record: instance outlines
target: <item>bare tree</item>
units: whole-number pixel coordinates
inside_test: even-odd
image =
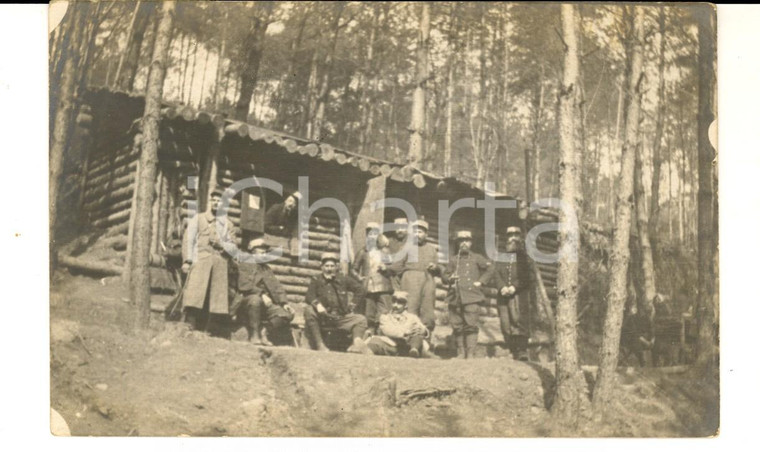
[[[75,92],[77,87],[79,63],[81,57],[80,50],[89,7],[87,3],[70,5],[68,31],[70,35],[66,46],[62,51],[63,68],[61,74],[60,86],[57,92],[57,98],[53,98],[51,102],[56,102],[50,152],[49,175],[49,229],[52,257],[55,250],[55,227],[57,219],[58,197],[64,157],[72,130],[73,114],[75,110]],[[52,264],[55,259],[51,259]]]
[[[717,227],[717,175],[716,151],[710,141],[709,129],[715,117],[715,13],[711,4],[695,6],[698,25],[699,52],[698,57],[699,74],[698,97],[698,184],[698,283],[699,295],[697,307],[698,335],[698,363],[709,376],[714,369],[715,359],[718,266],[717,261],[718,234]]]
[[[662,144],[664,132],[665,112],[665,56],[665,10],[665,6],[660,6],[658,20],[660,38],[658,56],[658,93],[656,107],[655,133],[653,145],[651,193],[648,232],[649,233],[652,252],[652,258],[654,262],[659,262],[658,252],[659,253],[657,226],[659,222],[660,214],[660,185],[662,161]]]
[[[578,256],[580,245],[580,233],[577,222],[572,221],[565,209],[561,209],[559,234],[561,247],[561,257],[559,262],[557,288],[558,298],[556,321],[556,396],[552,410],[563,422],[572,424],[577,422],[578,409],[583,386],[583,379],[579,366],[577,343]],[[582,191],[579,183],[580,157],[578,145],[578,123],[580,116],[580,93],[578,36],[579,32],[578,5],[562,4],[561,9],[562,37],[565,47],[562,83],[559,100],[560,162],[560,199],[564,202],[567,209],[574,209],[575,218],[580,218],[580,211],[582,204]]]
[[[255,15],[251,18],[252,24],[250,30],[246,36],[244,48],[247,49],[247,53],[243,69],[241,73],[241,81],[239,97],[235,106],[234,118],[240,121],[246,121],[250,110],[250,106],[252,98],[258,79],[258,73],[264,49],[264,40],[270,21],[270,15],[274,6],[271,2],[258,2],[253,6]]]
[[[426,85],[428,78],[428,50],[430,34],[430,7],[428,3],[421,3],[420,8],[419,31],[418,36],[416,76],[415,87],[413,96],[412,113],[410,128],[409,161],[411,165],[416,166],[424,159],[424,139],[423,134],[425,127],[425,117]]]
[[[136,184],[137,193],[133,215],[135,215],[130,275],[131,298],[138,310],[136,328],[147,328],[150,316],[150,276],[149,269],[154,190],[157,173],[158,157],[159,123],[164,81],[166,75],[169,45],[171,37],[176,5],[174,1],[164,1],[161,6],[161,14],[154,45],[146,92],[146,100],[142,123],[143,138]]]
[[[616,371],[619,355],[619,348],[624,306],[627,295],[626,282],[630,255],[629,242],[632,218],[633,181],[636,149],[638,144],[640,111],[641,85],[643,73],[644,12],[642,7],[634,7],[625,6],[626,16],[631,17],[629,9],[633,8],[633,17],[629,27],[627,43],[627,69],[625,77],[625,97],[624,140],[621,158],[620,184],[616,196],[616,211],[609,270],[610,277],[605,320],[600,355],[600,365],[593,396],[594,409],[599,415],[603,415],[604,409],[610,398],[616,379]]]

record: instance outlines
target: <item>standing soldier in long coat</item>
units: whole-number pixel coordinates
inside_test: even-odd
[[[262,237],[251,241],[248,246],[248,250],[253,252],[253,262],[241,262],[238,266],[238,292],[239,302],[234,303],[241,309],[245,309],[247,314],[247,327],[249,341],[255,345],[272,345],[268,338],[273,337],[282,338],[290,336],[289,325],[294,316],[294,310],[288,305],[286,292],[268,264],[256,260],[267,253],[269,247]]]
[[[528,335],[521,321],[520,308],[520,294],[524,293],[530,286],[530,276],[527,258],[522,248],[521,229],[515,226],[507,227],[507,252],[515,254],[515,260],[508,262],[500,262],[496,264],[494,275],[495,285],[498,291],[497,306],[502,334],[515,359],[527,360],[527,351]]]
[[[480,305],[486,299],[482,291],[481,287],[489,282],[493,275],[493,266],[491,262],[481,255],[472,251],[472,233],[468,231],[458,231],[455,238],[457,251],[456,258],[451,258],[442,276],[443,283],[448,285],[447,299],[449,314],[449,320],[455,336],[457,347],[457,358],[473,358],[478,341]]]
[[[186,230],[183,246],[183,271],[188,273],[183,299],[185,320],[193,329],[206,331],[216,336],[229,337],[229,331],[225,331],[229,312],[228,262],[223,255],[223,243],[234,243],[236,229],[227,219],[225,231],[222,231],[215,216],[210,209],[197,215],[197,230],[194,235],[190,227]]]
[[[426,240],[429,226],[425,220],[417,220],[412,225],[412,232],[414,236],[414,243],[417,253],[416,262],[407,255],[403,256],[400,260],[394,262],[388,267],[393,274],[400,276],[400,289],[408,294],[408,308],[409,312],[418,316],[431,333],[435,327],[435,313],[434,309],[435,297],[435,285],[434,276],[440,274],[440,269],[438,263],[438,248]]]
[[[380,233],[379,223],[369,222],[366,227],[366,245],[356,253],[354,261],[355,265],[352,269],[352,275],[362,282],[363,288],[362,293],[358,295],[357,312],[364,315],[367,319],[369,329],[372,333],[377,328],[381,315],[391,311],[391,294],[393,290],[391,282],[384,269],[385,265],[389,263],[388,248],[388,239]]]
[[[323,342],[322,333],[323,328],[337,329],[351,335],[353,343],[349,348],[349,352],[368,354],[372,353],[363,340],[367,327],[366,318],[362,315],[353,313],[348,301],[348,290],[355,294],[361,292],[361,285],[354,279],[346,276],[338,272],[339,256],[335,253],[323,253],[321,257],[321,267],[322,273],[312,278],[305,297],[305,301],[307,305],[304,309],[305,332],[313,348],[320,351],[329,351]]]

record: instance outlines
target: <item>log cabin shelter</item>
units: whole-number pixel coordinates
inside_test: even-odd
[[[238,193],[229,201],[228,218],[239,229],[242,239],[264,235],[272,245],[284,244],[285,254],[271,264],[293,302],[302,301],[308,285],[308,278],[319,273],[319,255],[325,251],[340,251],[342,229],[338,213],[332,208],[321,208],[313,212],[306,235],[310,249],[308,262],[299,262],[293,248],[294,237],[276,237],[266,232],[266,210],[299,189],[299,177],[308,177],[308,206],[325,198],[339,199],[348,209],[353,252],[363,246],[367,222],[390,223],[404,215],[403,211],[390,205],[374,210],[371,203],[382,199],[399,198],[412,206],[419,218],[430,222],[429,240],[440,243],[438,219],[440,203],[450,206],[461,200],[470,206],[455,210],[449,224],[449,237],[462,228],[473,232],[473,249],[484,254],[485,210],[474,206],[476,201],[485,199],[484,191],[462,180],[440,176],[401,164],[365,156],[318,142],[227,119],[221,115],[184,106],[165,105],[161,112],[158,172],[153,210],[152,253],[159,254],[171,238],[181,235],[190,216],[207,208],[214,209],[226,190],[238,181],[253,177],[270,179],[282,185],[283,195],[261,188],[249,188]],[[107,237],[122,237],[126,244],[118,261],[128,269],[141,138],[140,122],[144,106],[144,97],[101,89],[86,92],[77,122],[77,133],[86,135],[88,139],[76,141],[85,144],[79,212],[82,225],[89,230],[100,230]],[[500,208],[495,210],[495,229],[497,240],[505,241],[504,233],[509,226],[527,227],[524,208]],[[444,288],[439,285],[437,308],[445,312]],[[495,300],[482,312],[491,318],[496,315]],[[521,202],[516,197],[493,193],[494,199]],[[553,238],[543,235],[547,252],[557,251],[551,244]],[[556,279],[555,271],[548,266],[546,275]]]

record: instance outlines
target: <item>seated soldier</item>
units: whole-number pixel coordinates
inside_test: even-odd
[[[429,335],[429,331],[417,316],[407,311],[408,293],[401,291],[393,292],[391,312],[380,316],[379,335],[371,337],[367,345],[375,355],[421,357],[432,357],[428,350],[425,340]]]
[[[347,277],[338,272],[339,255],[332,253],[323,253],[321,257],[321,267],[322,273],[312,278],[305,297],[306,306],[304,310],[305,332],[311,344],[312,348],[321,351],[329,351],[322,338],[323,330],[331,329],[350,334],[353,342],[347,351],[355,353],[373,354],[362,340],[367,328],[367,320],[363,315],[352,313],[348,301],[348,290],[355,294],[361,292],[362,286],[353,278]]]
[[[257,261],[257,257],[263,257],[270,249],[263,239],[259,238],[251,241],[247,249],[253,253],[253,262],[241,262],[238,267],[238,285],[239,309],[245,309],[247,314],[247,327],[249,340],[255,345],[273,345],[263,327],[267,324],[269,336],[290,337],[290,323],[294,317],[294,312],[287,302],[287,294],[270,267],[265,263]]]

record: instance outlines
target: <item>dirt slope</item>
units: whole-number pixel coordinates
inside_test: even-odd
[[[51,297],[51,405],[67,420],[73,435],[246,436],[687,436],[704,434],[705,390],[680,385],[683,375],[664,374],[653,370],[621,376],[621,390],[605,423],[584,422],[573,430],[556,429],[548,412],[553,381],[551,368],[499,358],[460,362],[453,360],[420,360],[317,352],[291,348],[258,348],[240,340],[225,341],[187,330],[183,325],[154,320],[152,330],[137,335],[131,331],[132,310],[119,283],[115,279],[98,280],[58,274]]]

